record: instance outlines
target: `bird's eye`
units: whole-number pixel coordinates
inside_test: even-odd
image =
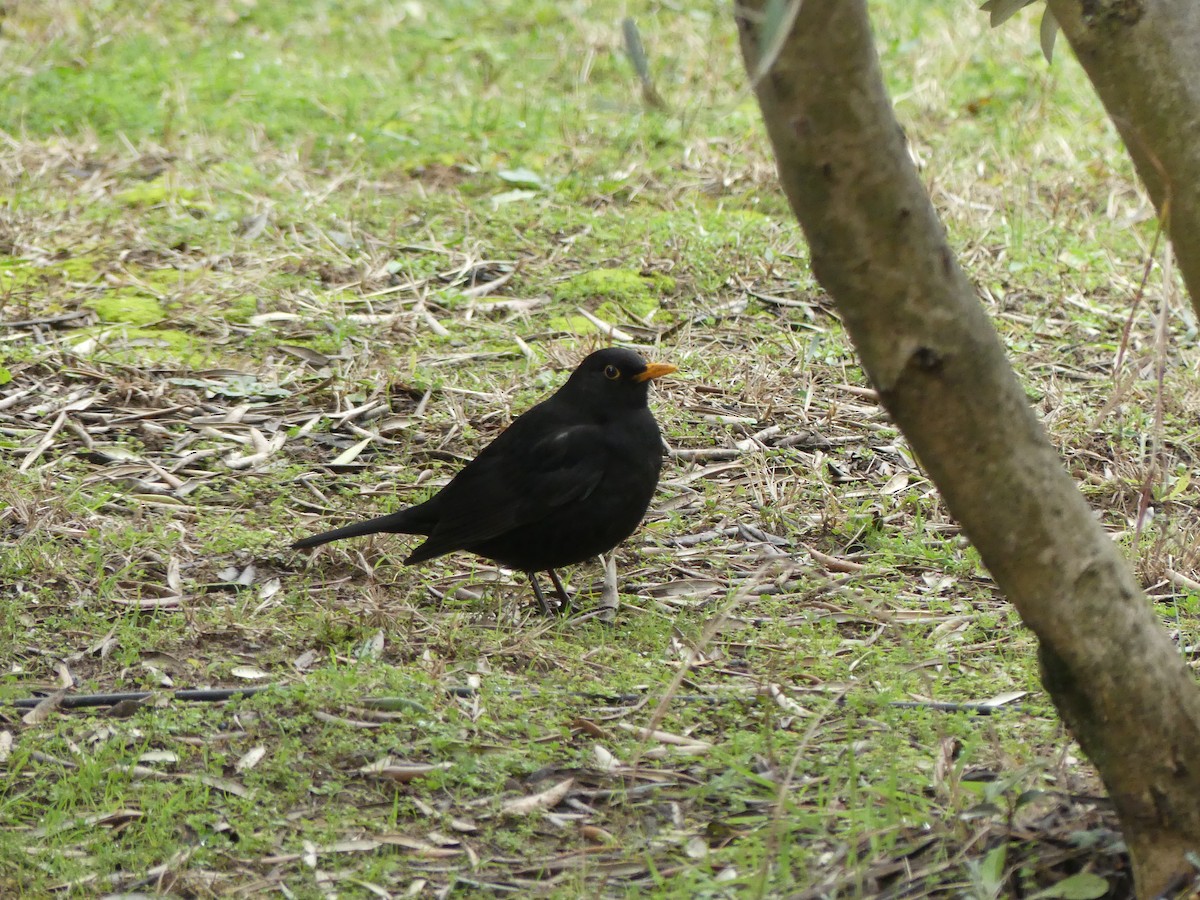
[[[605,377],[611,380],[615,380],[619,378],[621,374],[619,368],[613,365],[609,365],[605,367],[604,372]]]

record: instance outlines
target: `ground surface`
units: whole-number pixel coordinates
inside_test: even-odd
[[[0,6],[0,171],[7,201],[0,217],[0,448],[0,699],[150,690],[150,702],[85,710],[3,707],[0,718],[0,895],[31,896],[160,891],[179,896],[1125,896],[1122,849],[1090,768],[1063,734],[1037,682],[1033,646],[871,395],[781,198],[723,5],[226,0],[203,4],[10,0]],[[885,68],[928,187],[1054,441],[1189,655],[1197,641],[1195,318],[1157,266],[1152,219],[1112,131],[1065,47],[1047,67],[1031,19],[992,32],[968,3],[873,3]],[[646,525],[618,552],[622,608],[612,623],[595,618],[600,569],[570,571],[584,615],[573,623],[536,617],[523,579],[460,555],[404,569],[405,537],[332,545],[309,557],[286,550],[295,536],[422,499],[609,334],[681,369],[652,396],[673,455]],[[620,17],[635,15],[663,109],[646,102],[623,48]],[[262,688],[222,704],[171,701],[174,688]]]

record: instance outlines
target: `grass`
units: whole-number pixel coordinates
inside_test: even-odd
[[[555,896],[996,896],[1099,887],[1119,897],[1129,886],[1093,772],[1065,736],[1037,682],[1035,648],[869,391],[780,193],[724,6],[225,1],[207,5],[56,0],[6,9],[0,70],[0,170],[7,186],[0,236],[0,443],[8,466],[0,491],[0,702],[0,894],[29,897],[161,890],[184,896],[380,896],[508,893]],[[1057,447],[1190,655],[1196,643],[1197,534],[1189,518],[1196,415],[1194,317],[1157,266],[1134,310],[1155,227],[1111,127],[1064,47],[1047,68],[1026,15],[994,33],[968,4],[945,2],[873,6],[885,71],[930,192]],[[403,568],[406,538],[378,537],[298,557],[289,540],[343,518],[395,509],[425,496],[606,337],[585,312],[681,370],[652,401],[674,455],[647,523],[618,553],[623,603],[615,622],[539,620],[520,579],[464,556]],[[111,713],[8,705],[59,688],[78,694],[151,690],[155,700]],[[620,41],[620,16],[635,15],[666,111],[645,107]],[[214,705],[170,702],[172,688],[270,686]],[[567,574],[589,609],[600,573],[586,565]],[[988,716],[938,707],[1015,696]],[[1165,291],[1166,342],[1154,336]]]

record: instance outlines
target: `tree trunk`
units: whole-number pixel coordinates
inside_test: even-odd
[[[1004,355],[999,339],[953,255],[909,157],[880,75],[864,0],[802,0],[792,30],[755,88],[776,156],[781,182],[810,244],[813,272],[835,301],[870,379],[997,582],[1039,640],[1044,684],[1067,724],[1100,772],[1123,825],[1140,897],[1152,897],[1193,870],[1184,854],[1200,847],[1200,692],[1115,545],[1107,538],[1049,443]],[[754,0],[736,10],[748,73],[759,71],[763,0]]]
[[[1051,10],[1120,134],[1168,232],[1194,307],[1200,317],[1200,2],[1188,0],[1048,0]]]

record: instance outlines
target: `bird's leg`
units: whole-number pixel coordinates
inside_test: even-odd
[[[611,552],[606,556],[602,554],[598,557],[604,569],[604,578],[599,617],[602,621],[609,622],[615,621],[617,611],[619,604],[619,596],[616,567],[615,552]]]
[[[541,613],[547,616],[551,615],[552,611],[541,589],[536,577],[536,573],[529,570],[526,574],[532,588]]]
[[[571,608],[571,601],[570,597],[566,591],[560,578],[554,569],[549,569],[548,571],[561,602],[560,614],[565,614],[569,612]]]

